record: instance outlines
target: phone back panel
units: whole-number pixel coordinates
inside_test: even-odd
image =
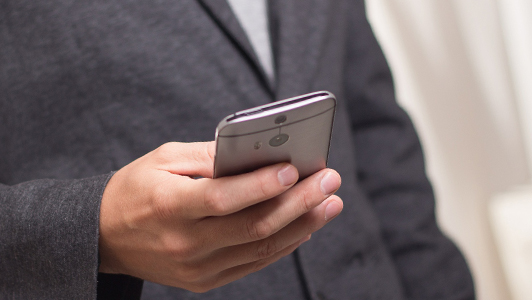
[[[265,113],[253,114],[233,121],[234,115],[226,118],[218,127],[216,139],[217,144],[214,173],[214,178],[239,174],[252,171],[261,167],[281,162],[289,162],[299,170],[300,178],[304,178],[326,167],[336,103],[334,95],[322,92],[299,96],[309,98],[306,104],[304,100],[295,107],[281,106],[283,102],[270,104],[266,106],[277,105],[278,107]],[[299,97],[283,100],[288,103]],[[316,94],[319,99],[308,97]]]

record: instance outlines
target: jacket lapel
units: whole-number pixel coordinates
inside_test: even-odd
[[[270,19],[274,56],[276,64],[276,99],[281,99],[305,93],[311,92],[313,87],[313,79],[318,71],[318,66],[329,19],[330,0],[270,0]]]
[[[330,0],[269,0],[269,18],[275,69],[275,87],[270,83],[244,31],[227,2],[220,0],[197,0],[229,38],[248,60],[252,68],[257,72],[259,79],[265,88],[277,99],[282,99],[301,94],[311,92],[313,84],[312,80],[318,70],[318,65],[329,18]]]
[[[258,74],[260,81],[272,95],[274,89],[262,67],[254,50],[245,32],[228,3],[224,0],[197,0],[201,5],[219,26],[222,30],[249,62],[251,66]]]

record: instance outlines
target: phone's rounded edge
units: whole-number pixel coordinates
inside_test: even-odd
[[[234,120],[234,117],[240,114],[244,114],[258,109],[280,104],[302,98],[308,97],[313,95],[324,94],[322,97],[317,97],[310,102],[311,103],[321,101],[325,99],[333,99],[333,108],[336,109],[336,98],[334,94],[326,90],[322,90],[293,97],[269,103],[259,106],[239,111],[225,117],[218,125],[216,131],[216,135],[223,135],[222,132],[225,126],[239,123],[244,122],[257,117],[257,115],[251,116],[243,116]],[[275,115],[280,109],[273,109],[268,111],[262,112],[258,115],[261,117],[271,115]],[[299,105],[303,106],[310,103],[294,103],[295,108]]]
[[[231,115],[226,117],[220,121],[216,128],[215,133],[215,151],[213,165],[213,174],[212,178],[214,179],[220,177],[218,176],[217,175],[217,167],[216,169],[217,156],[219,144],[218,139],[219,141],[219,133],[221,129],[227,125],[227,120]]]
[[[330,128],[330,135],[329,142],[326,159],[325,164],[327,168],[330,153],[330,149],[333,135],[333,131],[335,118],[336,114],[337,102],[336,96],[332,93],[328,91],[323,91],[323,92],[328,94],[329,96],[333,101],[333,113],[332,120]]]

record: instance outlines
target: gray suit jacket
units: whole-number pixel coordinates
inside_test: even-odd
[[[98,220],[101,195],[112,172],[167,141],[201,141],[213,139],[214,129],[221,118],[237,110],[316,90],[329,90],[337,96],[338,102],[329,165],[342,175],[343,184],[338,193],[344,200],[344,211],[296,252],[261,271],[224,287],[200,295],[145,282],[144,299],[474,299],[473,285],[467,266],[458,250],[440,231],[436,225],[432,189],[425,175],[421,148],[410,120],[395,102],[392,79],[385,60],[366,20],[363,2],[359,0],[270,0],[271,31],[277,83],[274,87],[269,83],[244,33],[224,0],[160,0],[156,1],[100,0],[0,0],[0,275],[0,299],[95,299],[98,286],[100,298],[127,299],[139,296],[141,281],[125,276],[100,275],[98,284]]]

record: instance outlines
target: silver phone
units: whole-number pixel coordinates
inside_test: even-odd
[[[332,93],[325,91],[320,91],[279,101],[237,112],[224,118],[219,124],[216,130],[216,151],[214,165],[214,178],[235,175],[252,171],[265,166],[281,162],[289,162],[297,168],[301,179],[306,177],[326,167],[329,150],[336,104],[336,99]]]

